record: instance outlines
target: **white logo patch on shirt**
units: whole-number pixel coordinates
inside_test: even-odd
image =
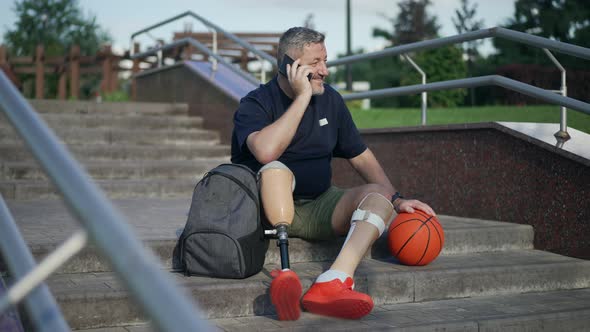
[[[319,124],[320,126],[324,126],[328,124],[328,120],[325,118],[323,118],[319,120]]]

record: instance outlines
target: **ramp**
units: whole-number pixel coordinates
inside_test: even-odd
[[[184,64],[189,70],[200,76],[214,86],[235,99],[239,100],[252,90],[258,86],[231,70],[228,65],[221,63],[217,63],[217,70],[213,71],[213,65],[211,62],[197,61],[185,61]]]

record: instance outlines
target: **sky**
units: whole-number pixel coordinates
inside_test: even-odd
[[[85,14],[96,16],[98,22],[113,37],[113,50],[120,52],[129,48],[129,40],[131,34],[148,26],[189,10],[230,32],[282,32],[293,26],[302,26],[308,14],[313,14],[313,22],[317,30],[326,34],[326,46],[328,50],[328,59],[333,59],[346,51],[346,0],[298,0],[294,1],[276,0],[255,0],[251,1],[231,0],[80,0],[79,3]],[[372,37],[373,27],[380,27],[392,31],[391,25],[385,17],[395,17],[398,12],[397,0],[351,0],[351,43],[353,51],[362,48],[366,51],[380,50],[386,45],[384,40]],[[484,20],[484,27],[493,27],[504,23],[514,13],[514,0],[470,0],[478,5],[477,18]],[[439,34],[443,36],[455,35],[456,31],[451,19],[460,5],[460,0],[433,0],[429,11],[438,17],[438,22],[441,27]],[[173,31],[183,31],[185,24],[192,24],[192,31],[207,31],[203,24],[192,18],[185,18],[153,31],[152,36],[171,41]],[[0,44],[7,30],[13,29],[17,18],[13,12],[14,0],[0,0]],[[482,47],[481,52],[489,55],[493,50],[488,40]],[[151,40],[146,37],[138,39],[142,45],[152,44]]]

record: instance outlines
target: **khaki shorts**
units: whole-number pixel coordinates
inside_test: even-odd
[[[345,190],[331,185],[329,189],[314,200],[295,200],[295,214],[293,222],[288,231],[289,237],[296,237],[308,240],[322,240],[333,239],[337,237],[333,230],[331,222],[333,212],[337,204],[345,192]]]

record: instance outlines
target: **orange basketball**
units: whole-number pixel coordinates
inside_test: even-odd
[[[399,260],[402,264],[409,265],[424,265],[428,264],[437,258],[444,244],[444,232],[437,218],[429,215],[422,211],[417,210],[413,213],[400,213],[392,222],[389,228],[388,239],[388,246],[391,254]]]

